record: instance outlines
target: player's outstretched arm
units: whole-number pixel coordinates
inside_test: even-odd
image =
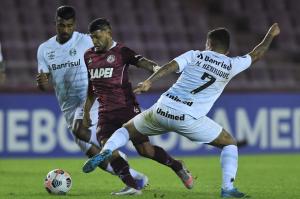
[[[280,34],[280,29],[278,23],[274,23],[269,29],[261,43],[260,43],[249,53],[247,53],[251,56],[252,60],[252,64],[253,63],[263,57],[266,52],[269,48],[269,47],[272,42],[273,38]]]
[[[49,75],[51,74],[47,73],[44,73],[42,69],[40,72],[41,73],[38,73],[36,77],[37,85],[40,90],[45,91],[49,89]]]
[[[178,70],[179,68],[179,67],[176,61],[175,62],[174,60],[170,62],[161,67],[159,70],[154,73],[146,80],[138,84],[137,88],[134,91],[134,93],[140,94],[139,93],[148,91],[150,89],[153,82],[169,74]]]
[[[143,68],[151,72],[157,72],[155,71],[159,70],[160,67],[153,61],[145,58],[141,58],[137,63],[136,66],[142,68]]]

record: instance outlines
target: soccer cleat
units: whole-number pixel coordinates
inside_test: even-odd
[[[108,149],[94,156],[93,157],[86,161],[82,169],[84,173],[88,173],[93,171],[96,168],[103,162],[107,159],[112,156],[112,151]]]
[[[138,187],[138,189],[142,189],[146,187],[148,184],[149,179],[148,178],[147,176],[143,175],[141,179],[135,179],[136,183]]]
[[[224,198],[242,198],[246,196],[245,194],[237,190],[237,188],[232,188],[234,189],[227,190],[221,189],[221,197]]]
[[[142,191],[131,187],[126,186],[126,187],[121,190],[117,192],[113,192],[110,194],[115,195],[120,195],[118,196],[123,195],[141,195],[142,193]]]
[[[185,168],[184,164],[182,164],[183,167],[180,171],[176,172],[177,175],[181,180],[187,189],[192,189],[193,187],[193,178],[190,172]]]

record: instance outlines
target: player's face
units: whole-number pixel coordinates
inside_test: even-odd
[[[66,20],[60,17],[57,17],[56,20],[56,24],[57,38],[59,42],[60,43],[64,43],[68,41],[72,36],[73,33],[75,29],[75,21],[74,19],[70,19]]]
[[[103,30],[97,30],[91,33],[91,37],[95,48],[95,51],[106,51],[109,47],[110,40],[112,40],[111,35],[111,31],[107,28]]]

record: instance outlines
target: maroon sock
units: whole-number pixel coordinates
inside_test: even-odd
[[[129,167],[128,162],[123,159],[124,158],[119,157],[110,162],[112,167],[114,171],[126,185],[133,188],[138,189],[138,187],[135,181],[131,175],[129,171]]]
[[[172,170],[176,172],[182,169],[183,168],[182,163],[177,160],[173,159],[164,149],[158,146],[154,146],[154,150],[155,150],[153,158],[150,158],[158,162],[171,168],[172,168]]]

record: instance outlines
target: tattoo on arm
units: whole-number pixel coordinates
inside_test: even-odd
[[[136,65],[138,67],[143,68],[151,72],[153,72],[153,67],[157,65],[158,64],[153,61],[149,60],[145,58],[143,58],[139,60]]]
[[[262,42],[255,47],[249,54],[250,55],[252,59],[252,63],[253,63],[258,60],[262,57],[263,57],[266,52],[269,48],[270,44],[271,44],[274,37],[272,35],[268,34],[264,37],[264,38]]]
[[[177,71],[179,67],[176,61],[172,60],[174,61],[172,61],[167,64],[163,66],[155,73],[151,75],[148,79],[149,81],[153,82],[158,79],[171,73]]]

